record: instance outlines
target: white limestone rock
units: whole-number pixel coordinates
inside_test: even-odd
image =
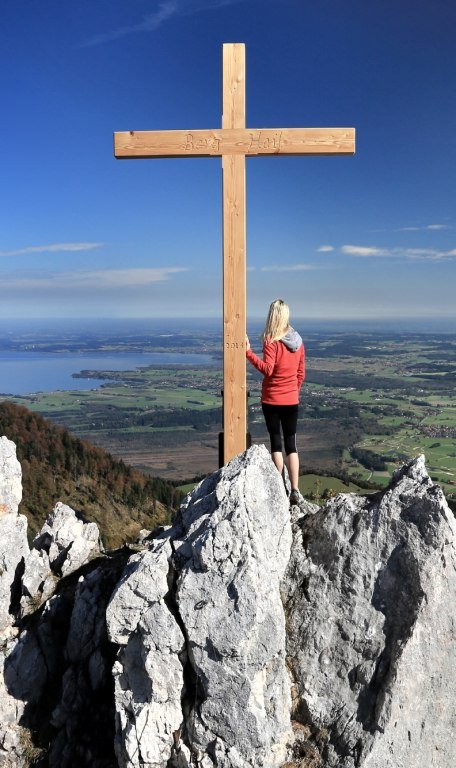
[[[21,466],[16,457],[16,445],[5,437],[0,437],[0,640],[8,635],[12,622],[10,611],[11,605],[14,600],[14,593],[19,587],[20,574],[24,559],[29,551],[27,539],[27,521],[24,515],[18,515],[18,508],[22,497]]]
[[[9,640],[0,651],[0,764],[1,768],[18,768],[24,764],[22,760],[23,746],[23,730],[19,723],[23,715],[25,704],[10,694],[5,684],[4,673],[5,660],[14,646],[15,641]]]
[[[0,438],[0,517],[9,514],[16,515],[22,498],[22,475],[21,466],[16,457],[16,447],[14,443],[4,436]]]
[[[20,602],[20,612],[22,617],[35,611],[53,594],[56,583],[56,579],[51,569],[47,553],[43,550],[40,551],[32,548],[25,559],[24,571],[21,582],[22,586],[22,594]]]
[[[102,546],[98,526],[93,522],[88,523],[78,518],[75,512],[68,505],[58,502],[47,519],[40,533],[34,540],[33,545],[36,549],[46,551],[52,571],[62,576],[66,576],[75,571],[102,551]]]
[[[68,575],[101,551],[97,527],[83,523],[69,507],[57,505],[29,554],[19,509],[18,470],[13,444],[3,439],[0,443],[0,613],[3,622],[0,652],[0,768],[22,768],[26,734],[19,722],[46,735],[53,728],[48,760],[51,768],[108,768],[116,762],[112,748],[114,720],[116,758],[120,768],[267,768],[310,765],[322,768],[452,768],[455,764],[456,699],[456,584],[455,521],[440,490],[428,477],[422,456],[404,465],[386,490],[366,497],[341,493],[321,508],[307,503],[290,511],[283,484],[265,448],[255,446],[206,479],[186,498],[173,527],[141,537],[145,549],[129,558],[127,549],[93,563],[78,580],[63,580],[57,593],[48,598],[56,575]],[[18,603],[17,582],[22,569],[22,614],[44,602],[44,606],[14,627],[11,602]]]
[[[289,556],[291,537],[288,502],[283,484],[265,448],[255,446],[201,483],[184,501],[174,528],[163,531],[149,543],[149,550],[132,556],[106,611],[109,639],[121,646],[114,668],[117,721],[116,755],[121,767],[187,768],[191,763],[202,768],[246,768],[253,765],[274,768],[283,764],[292,735],[290,723],[290,685],[285,663],[285,622],[279,587]]]
[[[187,640],[187,649],[195,683],[195,692],[186,721],[188,739],[202,762],[197,765],[237,768],[281,766],[285,759],[290,738],[290,686],[285,663],[285,623],[279,588],[290,554],[291,534],[288,502],[283,483],[264,446],[254,446],[202,482],[185,501],[179,516],[182,534],[173,544],[175,551],[174,561],[178,574],[176,597]]]
[[[384,492],[365,497],[340,493],[315,514],[295,520],[292,554],[283,585],[286,598],[289,658],[294,678],[294,717],[310,726],[313,733],[319,735],[324,768],[449,768],[456,763],[456,700],[454,694],[456,683],[456,578],[455,521],[441,490],[427,475],[423,455],[409,462],[396,473],[391,484]]]
[[[22,578],[21,616],[24,616],[38,609],[54,592],[57,576],[68,576],[102,551],[102,546],[97,525],[93,522],[88,523],[78,518],[75,512],[65,504],[58,502],[39,533],[34,540],[32,549],[25,559],[24,572]]]
[[[132,556],[107,608],[108,638],[121,646],[113,670],[115,685],[116,727],[115,751],[120,768],[134,767],[164,768],[176,750],[183,719],[181,701],[184,689],[182,654],[184,650],[184,637],[176,619],[167,603],[172,551],[169,535],[165,534],[164,538],[151,541],[150,550]],[[186,750],[183,745],[178,745],[181,752]]]

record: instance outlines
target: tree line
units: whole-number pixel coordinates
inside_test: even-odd
[[[119,544],[125,532],[141,527],[150,528],[158,524],[171,521],[172,511],[180,504],[182,493],[165,480],[148,476],[99,448],[70,434],[67,430],[22,407],[5,401],[0,404],[0,435],[4,435],[16,444],[18,458],[22,466],[24,495],[21,510],[27,515],[32,533],[36,532],[57,500],[73,505],[100,525],[105,542]]]

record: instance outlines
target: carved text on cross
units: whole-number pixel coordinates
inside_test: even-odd
[[[245,157],[264,155],[352,155],[355,149],[355,130],[351,128],[268,128],[254,129],[245,127],[245,46],[241,44],[224,44],[223,49],[223,105],[222,130],[129,131],[114,133],[115,154],[116,158],[222,157],[223,183],[223,332],[224,364],[223,368],[224,408],[224,463],[245,449],[247,425],[245,343],[246,325]]]
[[[354,138],[354,129],[344,129],[298,128],[296,129],[236,129],[175,131],[130,131],[115,134],[115,154],[116,158],[191,157],[208,157],[235,154],[246,156],[256,156],[261,154],[289,156],[294,155],[353,154]]]

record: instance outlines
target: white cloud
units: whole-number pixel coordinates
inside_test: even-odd
[[[333,246],[329,245],[322,245],[316,250],[319,252],[330,252],[335,250]]]
[[[288,272],[305,271],[318,269],[322,269],[321,266],[305,263],[289,265],[273,265],[262,267],[261,270],[263,272]]]
[[[375,256],[386,257],[405,258],[410,260],[433,261],[440,261],[450,259],[456,255],[456,249],[448,250],[425,248],[405,248],[401,247],[385,248],[380,248],[369,246],[363,246],[345,245],[341,247],[341,251],[346,254],[363,257],[370,257]]]
[[[113,269],[62,272],[33,275],[16,274],[3,276],[0,285],[0,289],[27,291],[44,291],[61,292],[82,290],[86,292],[95,292],[107,290],[138,288],[169,280],[173,274],[189,271],[184,267],[161,267],[153,268]]]
[[[103,247],[105,243],[77,242],[73,243],[61,243],[38,246],[30,246],[19,249],[8,251],[0,251],[0,256],[13,256],[26,255],[36,253],[72,252],[88,251],[98,248]]]
[[[343,253],[351,255],[360,256],[380,256],[391,255],[387,250],[369,246],[344,245],[341,249]]]

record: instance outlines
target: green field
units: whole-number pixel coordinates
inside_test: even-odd
[[[300,477],[299,482],[299,488],[303,496],[307,498],[313,498],[319,501],[324,495],[329,493],[333,495],[337,493],[358,492],[361,490],[360,486],[352,482],[345,483],[337,477],[325,476],[321,476],[314,474],[307,474]]]
[[[302,392],[298,432],[298,444],[303,472],[300,487],[305,496],[356,489],[368,482],[380,487],[388,483],[393,471],[407,459],[425,452],[428,471],[449,495],[456,493],[456,404],[454,396],[456,342],[451,335],[348,333],[309,333],[306,339],[307,373]],[[152,366],[128,372],[105,372],[106,378],[114,378],[99,389],[41,394],[12,399],[68,427],[71,431],[152,472],[176,480],[202,474],[216,467],[217,434],[221,427],[221,367]],[[255,442],[269,443],[260,406],[261,375],[248,366],[249,426]],[[333,473],[347,477],[346,485],[332,477]]]

